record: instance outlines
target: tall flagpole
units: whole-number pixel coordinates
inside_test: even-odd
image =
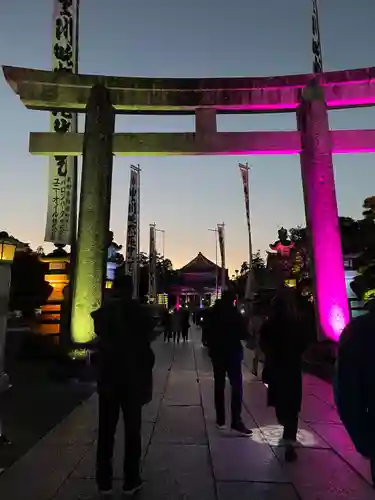
[[[253,287],[253,261],[252,238],[251,224],[250,207],[250,168],[246,162],[246,166],[248,171],[248,184],[249,194],[247,202],[248,206],[249,219],[248,226],[249,250],[249,270],[246,289],[246,298],[250,301],[253,297],[254,292]]]
[[[219,243],[221,258],[221,289],[222,291],[226,290],[227,286],[226,279],[226,266],[225,245],[225,225],[226,224],[222,223],[217,225]]]
[[[312,0],[312,41],[313,63],[313,74],[319,74],[323,72],[323,64],[321,43],[320,34],[319,20],[318,7],[318,0]]]
[[[254,291],[253,288],[253,274],[252,253],[253,255],[252,246],[251,219],[250,214],[250,180],[249,178],[250,168],[247,163],[242,165],[240,162],[239,166],[242,178],[243,183],[246,217],[248,229],[248,239],[249,255],[248,260],[249,270],[246,285],[245,299],[252,300]]]
[[[137,178],[137,248],[136,267],[136,271],[135,278],[136,276],[135,290],[134,294],[135,298],[139,298],[140,284],[140,199],[140,187],[141,169],[139,163],[137,166],[138,177]]]

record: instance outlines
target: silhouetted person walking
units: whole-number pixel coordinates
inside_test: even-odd
[[[171,338],[172,338],[171,323],[171,312],[167,309],[166,309],[163,314],[163,318],[164,336],[164,342],[170,342]]]
[[[375,302],[373,298],[367,305],[369,313],[353,319],[343,331],[340,340],[334,385],[335,391],[335,400],[339,415],[358,452],[365,457],[370,459],[371,464],[372,479],[375,485],[375,433],[374,429],[375,415]]]
[[[272,302],[269,316],[263,325],[260,332],[260,346],[265,356],[265,361],[263,373],[263,380],[268,386],[268,405],[275,407],[276,416],[279,424],[283,426],[283,440],[286,446],[285,457],[286,461],[296,461],[297,455],[294,446],[297,438],[298,420],[302,399],[302,355],[308,345],[308,337],[305,333],[299,310],[295,291],[285,288],[279,292]]]
[[[181,313],[181,325],[182,339],[184,342],[188,342],[190,323],[190,314],[188,309],[184,309]]]
[[[247,330],[243,317],[234,305],[234,297],[229,291],[225,291],[205,318],[207,322],[205,335],[210,357],[213,365],[216,418],[217,427],[222,430],[226,424],[225,405],[225,384],[227,375],[231,386],[231,429],[241,434],[250,436],[253,432],[244,425],[241,417],[243,388],[242,373],[243,347],[241,341],[247,338]]]
[[[102,495],[111,494],[113,469],[112,462],[115,434],[121,408],[123,414],[125,438],[125,451],[123,468],[124,474],[123,492],[132,496],[142,485],[140,474],[141,444],[141,424],[142,406],[152,400],[152,371],[155,357],[150,345],[154,323],[148,312],[147,307],[132,299],[132,284],[130,276],[116,276],[111,296],[104,303],[102,308],[92,314],[95,324],[95,331],[98,336],[97,345],[98,390],[99,400],[99,422],[96,477],[98,487]]]
[[[180,310],[176,307],[172,314],[171,321],[171,328],[172,332],[173,340],[174,343],[178,343],[180,342],[181,334],[181,328],[182,324],[181,320],[182,318],[182,314]]]

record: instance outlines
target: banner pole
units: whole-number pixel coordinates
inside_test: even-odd
[[[137,183],[137,247],[136,268],[136,285],[135,298],[139,299],[140,289],[140,183],[141,169],[138,163],[137,168],[138,175],[137,178],[138,182]]]
[[[313,74],[319,74],[323,72],[323,63],[321,41],[320,34],[319,15],[318,8],[318,4],[317,0],[312,0],[312,42],[313,64]]]
[[[219,243],[221,258],[221,287],[222,291],[226,289],[226,266],[225,245],[225,225],[226,224],[222,223],[221,224],[217,224],[217,227]]]
[[[250,181],[249,176],[250,168],[247,162],[245,165],[240,163],[239,166],[241,172],[243,183],[245,206],[246,215],[248,230],[249,258],[249,269],[247,278],[245,295],[245,299],[249,301],[253,299],[254,290],[253,281],[253,264],[252,253],[253,255],[252,246],[251,221],[250,212]]]

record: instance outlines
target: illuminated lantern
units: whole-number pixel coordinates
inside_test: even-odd
[[[0,239],[0,260],[1,264],[10,264],[13,262],[16,249],[16,244],[11,241],[10,238],[8,241],[5,237],[4,239]]]
[[[35,328],[35,333],[41,335],[54,337],[54,342],[59,344],[61,329],[61,314],[62,304],[64,300],[64,289],[69,283],[69,275],[70,257],[60,245],[51,254],[39,258],[41,262],[48,264],[48,269],[45,276],[45,280],[51,285],[52,291],[47,301],[47,303],[41,306],[41,314],[38,322]]]

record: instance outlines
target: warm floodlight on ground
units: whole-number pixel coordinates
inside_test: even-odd
[[[283,443],[282,439],[283,429],[282,425],[273,424],[275,425],[269,425],[254,429],[253,430],[252,440],[259,443],[263,443],[266,441],[269,445],[274,446],[282,445]],[[305,447],[313,447],[317,445],[317,441],[313,433],[307,430],[303,429],[299,429],[297,436],[297,442],[300,446]]]

